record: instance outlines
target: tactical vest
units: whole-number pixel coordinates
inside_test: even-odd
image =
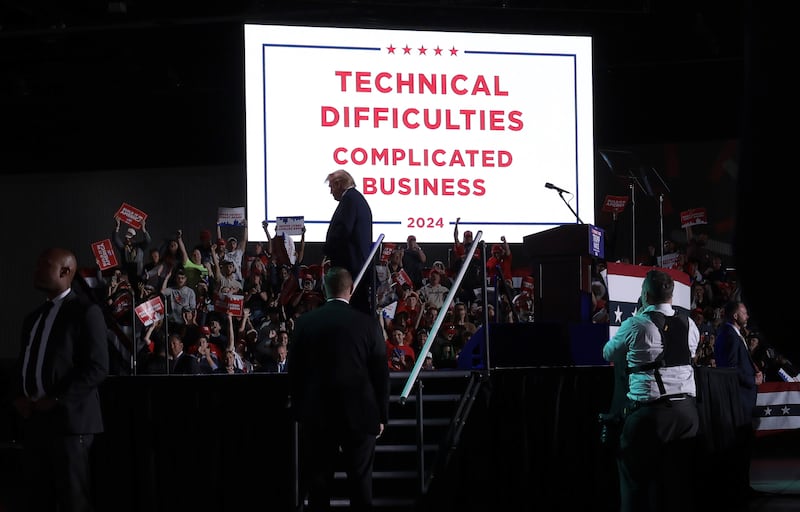
[[[667,316],[657,311],[650,311],[645,313],[656,326],[660,333],[664,349],[652,362],[626,368],[626,374],[642,372],[653,370],[655,379],[658,385],[661,395],[666,394],[659,370],[661,368],[690,365],[692,361],[692,356],[689,348],[688,337],[690,319],[677,313],[673,316]]]

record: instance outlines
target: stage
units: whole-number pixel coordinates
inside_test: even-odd
[[[101,389],[107,433],[97,437],[94,454],[98,510],[141,512],[188,510],[234,511],[271,504],[278,510],[293,510],[297,504],[295,425],[288,414],[286,375],[276,374],[110,377]],[[503,368],[476,373],[480,386],[473,399],[457,445],[449,450],[449,462],[436,476],[417,508],[447,512],[499,507],[504,510],[533,510],[545,503],[553,510],[615,510],[617,501],[616,468],[612,452],[600,442],[598,414],[608,410],[613,390],[613,369],[607,365]],[[726,406],[735,402],[735,374],[729,370],[698,368],[697,376],[702,427],[696,468],[707,472],[732,439],[732,411]],[[7,442],[3,451],[2,495],[7,509],[13,510],[14,492],[18,485],[18,446]],[[413,499],[419,498],[413,485],[397,483]],[[393,375],[393,380],[403,384],[405,375]],[[395,417],[403,405],[392,403]],[[389,430],[401,429],[390,421]],[[436,370],[440,377],[450,370]]]

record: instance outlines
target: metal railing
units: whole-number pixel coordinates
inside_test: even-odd
[[[450,290],[442,305],[436,318],[428,333],[428,336],[418,354],[427,354],[448,311],[449,306],[457,293],[466,272],[470,265],[472,256],[479,244],[481,245],[482,269],[486,268],[485,244],[481,243],[483,232],[478,230],[470,247],[466,253],[465,260],[461,266]],[[417,380],[425,359],[424,357],[418,357],[412,369],[400,396],[401,403],[405,402]],[[485,279],[482,280],[483,299],[484,327],[483,331],[485,336],[484,340],[488,347],[489,332],[487,292]],[[488,349],[486,352],[487,363],[485,368],[489,369],[488,358]]]

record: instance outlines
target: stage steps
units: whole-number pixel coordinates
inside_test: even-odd
[[[434,370],[421,373],[409,396],[401,401],[401,395],[409,376],[409,372],[391,372],[389,423],[377,444],[373,476],[374,509],[384,512],[411,512],[417,510],[417,505],[437,473],[446,467],[449,452],[457,447],[459,435],[481,382],[481,375],[473,371],[452,370]],[[350,507],[345,491],[346,474],[339,470],[335,474],[332,508],[346,510]]]

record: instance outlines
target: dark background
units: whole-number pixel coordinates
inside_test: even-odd
[[[205,2],[141,0],[113,1],[3,0],[0,4],[0,109],[7,134],[0,143],[0,168],[4,173],[47,168],[63,170],[143,168],[238,163],[243,161],[242,23],[253,22],[367,27],[593,35],[596,136],[598,147],[626,144],[724,140],[738,136],[743,85],[743,25],[740,1],[605,0],[600,2],[507,0],[393,1],[245,1]]]

